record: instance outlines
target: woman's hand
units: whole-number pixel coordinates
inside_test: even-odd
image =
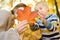
[[[26,31],[27,29],[26,25],[28,24],[27,20],[23,20],[25,21],[21,21],[17,26],[16,24],[16,28],[18,32],[19,34],[20,32],[20,34]]]

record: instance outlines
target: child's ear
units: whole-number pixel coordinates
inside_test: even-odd
[[[46,7],[46,10],[49,11],[49,9],[50,8]]]

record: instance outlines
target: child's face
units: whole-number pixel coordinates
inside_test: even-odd
[[[39,15],[46,16],[48,12],[48,6],[44,6],[39,4],[37,6],[37,10]]]

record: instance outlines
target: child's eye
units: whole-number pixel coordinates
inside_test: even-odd
[[[42,8],[38,8],[41,10],[42,10]]]

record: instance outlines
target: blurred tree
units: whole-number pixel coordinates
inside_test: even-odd
[[[5,0],[0,0],[0,9],[1,9],[3,5],[2,5]]]
[[[54,0],[56,8],[57,15],[59,18],[60,20],[60,14],[58,8],[57,2],[58,1]]]

